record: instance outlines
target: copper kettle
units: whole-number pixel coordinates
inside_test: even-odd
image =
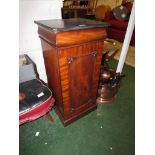
[[[101,103],[112,102],[115,98],[116,93],[117,95],[118,90],[120,87],[122,77],[126,76],[124,75],[120,75],[120,73],[116,73],[112,70],[110,69],[108,73],[107,69],[105,72],[101,73],[101,75],[104,74],[106,74],[106,77],[105,75],[100,78],[101,79],[100,82],[98,92],[97,102]]]
[[[110,51],[112,50],[108,50],[109,48],[102,54],[102,59],[101,64],[102,64],[100,77],[98,93],[97,102],[102,103],[109,102],[113,101],[117,93],[121,83],[121,80],[124,75],[123,76],[111,69],[109,69],[108,62],[109,61],[113,59],[116,54],[119,50],[119,48],[116,48],[117,46],[115,48],[117,49]],[[109,39],[105,41],[112,44],[115,46],[116,44],[113,44],[116,42],[111,42]]]

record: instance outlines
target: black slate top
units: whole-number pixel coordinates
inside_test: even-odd
[[[84,29],[91,28],[102,27],[106,27],[110,26],[110,24],[105,22],[103,22],[92,20],[80,18],[71,18],[69,19],[60,19],[50,20],[46,20],[34,21],[35,23],[39,25],[47,28],[55,32],[63,31],[74,30]]]

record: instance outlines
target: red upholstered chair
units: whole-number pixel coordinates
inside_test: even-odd
[[[53,120],[52,116],[48,113],[53,106],[55,101],[53,97],[52,98],[52,93],[50,89],[35,75],[37,75],[34,69],[35,67],[35,65],[27,55],[25,55],[26,61],[27,61],[24,66],[24,68],[25,69],[21,68],[19,74],[21,73],[23,75],[20,75],[19,92],[19,123],[20,125],[34,120],[40,117],[45,115],[49,120],[53,121]],[[23,71],[24,69],[24,73]]]
[[[107,29],[108,38],[114,39],[119,41],[122,42],[124,41],[124,39],[126,31],[128,25],[128,21],[117,20],[114,16],[113,14],[113,10],[106,12],[104,20],[105,21],[109,23],[110,23],[111,26],[107,28]],[[130,14],[132,7],[132,3],[128,2],[122,5],[125,6],[129,12]],[[131,40],[130,45],[134,46],[135,44],[135,31],[134,29],[133,34]]]
[[[19,88],[20,92],[19,97],[19,123],[20,125],[24,123],[32,121],[46,114],[46,117],[50,118],[50,116],[52,121],[53,120],[52,118],[48,112],[52,107],[54,104],[54,98],[52,97],[52,93],[48,88],[48,87],[44,85],[41,81],[37,79],[33,79],[33,80],[28,81],[21,83],[20,82]]]

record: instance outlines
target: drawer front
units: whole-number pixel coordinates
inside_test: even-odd
[[[65,49],[60,49],[59,54],[60,77],[61,79],[62,93],[64,108],[64,114],[67,116],[74,115],[83,110],[90,107],[92,104],[96,104],[96,99],[98,83],[100,67],[102,53],[103,45],[103,41],[94,41],[96,42],[92,42],[85,44],[84,44],[77,46],[73,46]]]
[[[74,45],[78,45],[82,43],[90,42],[95,40],[99,40],[104,38],[108,35],[107,34],[105,30],[105,28],[93,28],[89,29],[85,29],[75,30],[70,31],[58,32],[56,36],[56,45],[59,47],[69,46]]]

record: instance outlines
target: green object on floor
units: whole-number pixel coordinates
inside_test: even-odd
[[[118,92],[116,100],[110,104],[98,104],[98,108],[94,111],[85,116],[78,120],[68,126],[64,127],[56,114],[53,110],[50,112],[56,122],[52,123],[43,117],[34,121],[30,123],[27,123],[19,127],[19,149],[20,155],[134,155],[135,149],[135,92],[135,68],[125,65],[123,69],[123,74],[126,74],[126,76],[123,80],[121,87]],[[116,68],[118,62],[114,60],[110,62],[110,67],[117,69]],[[39,132],[39,136],[35,136],[36,132]]]

